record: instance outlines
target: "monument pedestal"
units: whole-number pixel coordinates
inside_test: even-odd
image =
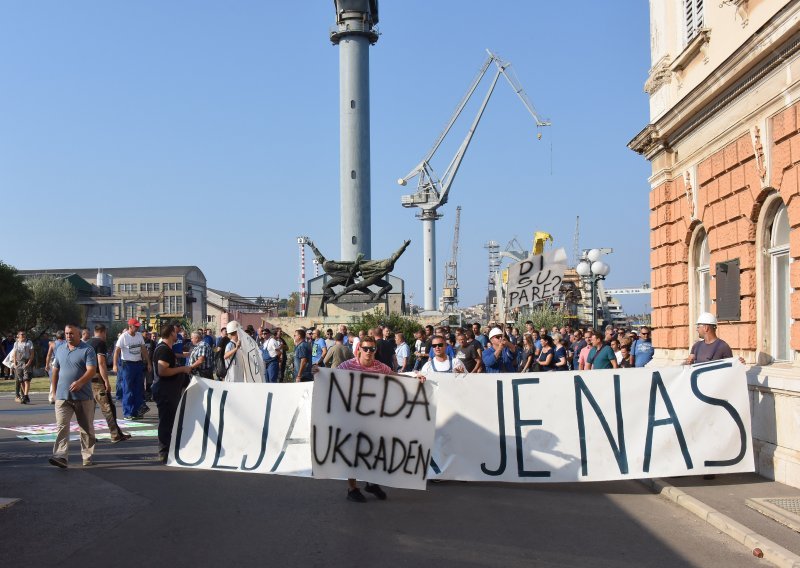
[[[406,314],[406,310],[403,280],[390,274],[383,278],[392,285],[392,289],[382,297],[376,300],[371,300],[371,295],[356,291],[346,294],[333,302],[323,303],[323,288],[330,277],[325,274],[309,280],[307,296],[308,300],[306,313],[308,317],[349,317],[371,312],[378,308],[387,314],[392,313]],[[338,287],[333,290],[338,293],[342,288]],[[375,286],[373,291],[377,292],[379,288]]]

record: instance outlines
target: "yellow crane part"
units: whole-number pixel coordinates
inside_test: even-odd
[[[535,231],[532,246],[531,255],[539,255],[543,254],[546,242],[554,242],[552,235],[543,231]],[[508,280],[508,270],[504,269],[502,272],[502,280],[503,284],[507,284]]]

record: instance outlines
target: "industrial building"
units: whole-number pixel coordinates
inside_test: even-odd
[[[124,321],[131,318],[147,321],[152,317],[187,318],[194,322],[205,322],[207,318],[207,294],[206,279],[202,271],[196,266],[163,266],[155,267],[81,268],[69,268],[30,270],[18,270],[24,278],[48,276],[75,280],[79,278],[89,284],[89,288],[81,286],[85,293],[79,293],[79,303],[84,307],[87,325]]]

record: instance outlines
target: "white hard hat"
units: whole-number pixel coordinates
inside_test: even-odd
[[[499,328],[495,327],[489,333],[489,339],[491,339],[496,336],[500,336],[504,334],[503,333]]]
[[[240,328],[240,326],[238,322],[234,320],[231,321],[226,324],[226,329],[228,333],[238,332]]]
[[[699,315],[696,323],[699,325],[701,324],[717,326],[717,319],[714,315],[709,312],[704,312]]]

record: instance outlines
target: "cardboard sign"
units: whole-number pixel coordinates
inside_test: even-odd
[[[435,431],[435,405],[433,385],[409,377],[333,369],[321,369],[315,378],[312,408],[311,447],[313,474],[319,478],[354,478],[394,487],[413,489],[425,489]]]
[[[563,247],[555,250],[547,251],[540,255],[535,255],[509,266],[506,293],[506,305],[509,309],[532,304],[557,295],[560,289],[566,267],[566,253]]]

